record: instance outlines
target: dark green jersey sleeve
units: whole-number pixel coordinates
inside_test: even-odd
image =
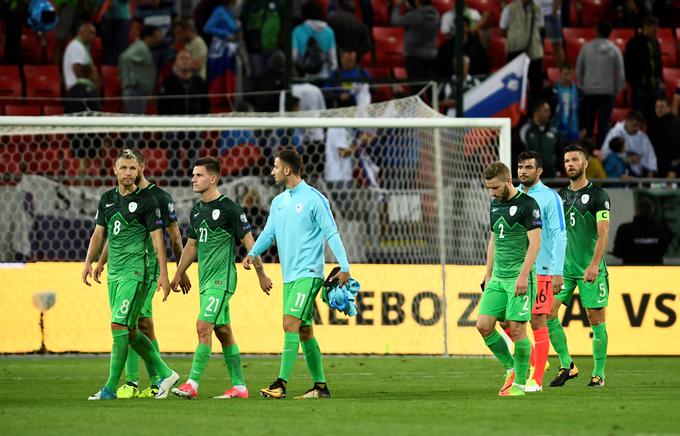
[[[603,189],[599,189],[594,202],[594,214],[596,218],[596,221],[609,220],[610,208],[610,200],[607,192]]]
[[[251,231],[251,227],[248,221],[246,214],[240,206],[235,204],[233,207],[229,208],[229,222],[235,232],[235,235],[239,241],[244,238],[246,234]]]
[[[152,195],[147,195],[143,204],[144,209],[142,212],[146,227],[149,232],[152,232],[158,229],[164,229],[164,224],[160,208],[157,201]]]
[[[188,232],[188,238],[196,240],[197,239],[196,230],[195,232],[196,218],[195,218],[198,214],[197,210],[197,205],[195,205],[192,209],[190,213],[190,220]]]
[[[163,190],[162,195],[158,196],[159,207],[161,211],[161,215],[165,226],[166,227],[173,223],[177,222],[177,217],[174,202],[172,196]]]
[[[527,232],[534,229],[542,228],[542,219],[539,206],[537,202],[533,198],[526,196],[528,197],[527,202],[525,206],[523,220],[523,224]]]
[[[98,225],[105,227],[107,226],[105,215],[105,210],[106,198],[105,198],[108,194],[109,193],[105,193],[100,199],[95,217],[95,224]]]

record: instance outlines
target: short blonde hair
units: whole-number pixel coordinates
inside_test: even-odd
[[[495,178],[506,180],[511,177],[509,168],[503,163],[499,161],[496,161],[486,167],[483,173],[484,180],[491,180]]]

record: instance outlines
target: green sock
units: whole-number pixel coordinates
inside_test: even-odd
[[[569,353],[567,343],[566,335],[559,319],[557,318],[547,320],[550,341],[555,351],[558,355],[560,362],[560,368],[570,368],[572,361],[573,361]]]
[[[126,376],[125,378],[126,382],[139,383],[139,354],[135,350],[131,348],[128,352],[127,357],[125,368],[125,372]]]
[[[301,344],[304,356],[310,375],[314,383],[326,383],[326,381],[322,361],[322,357],[318,343],[315,337]]]
[[[484,341],[487,346],[498,359],[502,363],[506,370],[514,368],[514,360],[509,350],[505,341],[498,332],[494,330],[492,334],[484,339]]]
[[[525,384],[528,371],[531,352],[531,344],[527,336],[526,338],[516,341],[515,342],[515,354],[514,358],[515,370],[515,383],[521,385]]]
[[[158,351],[154,347],[151,341],[140,331],[138,331],[136,337],[130,341],[130,344],[148,366],[152,367],[161,378],[165,378],[171,375],[172,371],[165,363],[162,359]]]
[[[236,386],[245,386],[245,382],[243,374],[240,353],[238,345],[234,344],[234,345],[223,347],[222,351],[227,368],[233,385]]]
[[[110,391],[115,392],[124,368],[127,355],[129,342],[128,339],[128,330],[112,330],[113,344],[110,359],[110,368],[109,377],[105,385]]]
[[[160,379],[156,370],[145,362],[147,371],[149,377],[149,381],[151,385],[156,385],[159,383]],[[160,352],[158,343],[159,342],[155,339],[151,341],[153,347],[159,354],[160,356]]]
[[[284,345],[282,353],[280,370],[278,378],[288,381],[293,369],[298,353],[300,339],[299,338],[299,333],[285,332],[284,337]]]
[[[189,377],[192,380],[198,383],[207,365],[207,363],[211,353],[211,348],[208,344],[199,343],[195,351],[192,363],[191,371]]]
[[[593,340],[592,344],[593,350],[594,365],[593,376],[600,376],[603,380],[605,377],[605,368],[607,352],[608,338],[606,327],[606,323],[600,323],[602,324],[592,326],[593,336]]]

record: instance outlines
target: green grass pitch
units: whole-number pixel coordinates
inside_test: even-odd
[[[0,431],[4,435],[61,434],[190,434],[197,436],[209,434],[260,435],[284,434],[291,436],[308,434],[369,435],[521,434],[530,435],[555,434],[680,434],[680,358],[608,358],[607,387],[593,390],[585,387],[592,368],[591,357],[575,358],[582,374],[561,388],[547,388],[544,392],[521,398],[498,398],[497,392],[502,380],[502,368],[496,360],[479,358],[384,357],[329,357],[324,360],[333,398],[329,401],[294,401],[291,396],[302,394],[310,385],[303,359],[298,360],[288,391],[289,399],[276,401],[260,398],[258,390],[272,381],[277,374],[279,359],[274,357],[244,357],[243,362],[251,396],[248,400],[213,400],[227,385],[227,374],[224,362],[215,355],[210,361],[199,390],[199,399],[192,401],[171,397],[166,400],[127,400],[88,402],[87,396],[97,391],[106,379],[109,359],[102,357],[72,356],[42,357],[0,357]],[[171,357],[166,360],[185,379],[191,364],[190,357]],[[553,368],[546,376],[548,381],[556,374]],[[551,358],[554,367],[558,359]]]

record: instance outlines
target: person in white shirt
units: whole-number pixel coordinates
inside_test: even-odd
[[[66,91],[77,83],[78,76],[83,65],[90,64],[94,65],[89,50],[89,48],[96,35],[95,27],[89,23],[84,23],[79,28],[77,37],[72,40],[68,45],[65,51],[63,59],[63,76]]]
[[[623,138],[626,144],[625,153],[633,156],[637,155],[639,159],[635,159],[631,163],[631,168],[634,172],[645,175],[652,178],[658,169],[656,153],[646,133],[641,130],[644,120],[644,118],[641,112],[634,110],[627,115],[626,119],[615,124],[609,131],[604,141],[601,153],[601,159],[606,159],[608,155],[612,153],[610,146],[610,141],[614,138],[619,137]]]

